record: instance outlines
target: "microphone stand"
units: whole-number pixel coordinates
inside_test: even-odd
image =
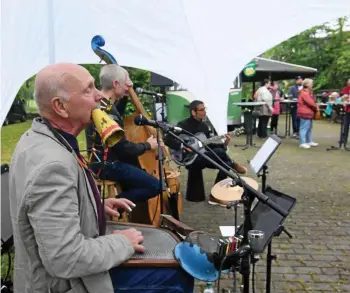
[[[244,205],[244,214],[245,218],[244,223],[244,227],[242,244],[249,245],[248,236],[248,231],[252,229],[251,216],[251,206],[255,197],[284,217],[287,217],[288,212],[286,211],[264,194],[257,190],[256,190],[242,180],[238,180],[237,184],[242,187],[244,191],[242,197],[242,201]],[[223,167],[219,164],[187,143],[182,139],[176,135],[169,129],[163,128],[166,133],[173,138],[179,141],[185,146],[190,149],[197,154],[202,157],[213,165],[218,169],[234,180],[240,178],[232,170],[228,170]],[[250,253],[245,253],[241,256],[242,260],[241,262],[240,273],[242,274],[244,287],[243,290],[244,293],[249,293],[249,286],[250,264]]]
[[[163,214],[164,210],[163,205],[163,192],[167,190],[165,179],[165,173],[163,167],[164,156],[162,147],[160,143],[160,128],[157,128],[157,136],[158,150],[158,154],[156,159],[158,160],[159,178],[160,199],[161,210],[161,214]]]

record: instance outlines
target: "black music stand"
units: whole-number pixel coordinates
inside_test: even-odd
[[[268,243],[266,281],[266,293],[270,293],[272,260],[278,258],[274,255],[272,255],[272,237],[280,235],[283,230],[292,239],[292,235],[284,228],[282,224],[285,218],[280,215],[265,205],[258,202],[254,208],[251,217],[253,229],[260,230],[265,232],[265,239],[266,241],[264,249]],[[252,170],[257,176],[262,178],[262,191],[264,194],[269,193],[269,197],[284,208],[289,213],[294,206],[296,201],[297,200],[272,189],[266,185],[267,163],[272,156],[281,144],[282,140],[276,135],[271,135],[249,163]]]
[[[272,241],[273,237],[280,236],[281,232],[285,232],[291,239],[292,237],[288,231],[284,228],[283,223],[286,218],[282,216],[266,205],[259,201],[254,207],[251,213],[252,230],[257,230],[264,231],[265,235],[264,240],[265,241],[263,251],[268,246],[267,258],[266,277],[266,293],[270,293],[271,281],[271,272],[272,260],[278,258],[274,255],[272,255]],[[296,203],[296,199],[288,195],[282,193],[269,187],[267,187],[265,191],[267,196],[272,200],[282,207],[289,213],[290,213]],[[243,235],[245,226],[241,225],[237,232],[237,235]]]

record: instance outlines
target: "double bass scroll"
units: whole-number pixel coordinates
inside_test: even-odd
[[[180,191],[179,172],[170,166],[171,157],[167,148],[164,145],[162,148],[165,159],[163,163],[163,167],[165,175],[165,180],[169,190],[163,192],[157,196],[150,199],[146,202],[142,203],[138,203],[136,207],[131,214],[132,221],[136,223],[149,224],[159,226],[159,222],[161,214],[161,203],[160,196],[162,196],[163,202],[163,213],[168,214],[170,209],[169,206],[171,200],[173,202],[175,195],[177,202],[177,211],[180,216],[182,209],[182,196]],[[135,107],[136,111],[123,119],[125,135],[128,140],[135,143],[145,142],[152,135],[156,138],[157,132],[153,127],[147,126],[135,126],[134,121],[135,117],[140,114],[149,119],[149,116],[144,109],[142,104],[132,87],[129,87],[128,90],[130,98]],[[157,151],[155,150],[151,150],[138,157],[138,161],[140,168],[159,179],[160,178],[158,164],[156,157]],[[102,36],[98,35],[92,38],[91,45],[92,49],[95,53],[102,60],[108,64],[119,64],[110,53],[100,47],[105,46],[105,41]]]

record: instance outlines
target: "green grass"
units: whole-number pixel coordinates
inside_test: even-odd
[[[1,129],[1,164],[6,163],[10,164],[12,155],[17,144],[22,134],[26,132],[31,126],[33,120],[29,120],[22,123],[18,122],[7,126],[3,126]],[[78,140],[81,151],[86,149],[85,137],[85,133],[83,130],[78,137]]]

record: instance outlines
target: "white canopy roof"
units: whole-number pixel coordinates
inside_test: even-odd
[[[121,65],[145,69],[158,73],[182,84],[198,98],[204,101],[208,108],[208,115],[219,134],[226,133],[227,100],[228,92],[234,78],[251,59],[277,44],[311,27],[342,16],[350,12],[350,0],[292,0],[247,0],[243,1],[221,0],[212,1],[206,0],[61,0],[12,0],[1,2],[1,100],[0,123],[2,123],[22,83],[47,64],[56,62],[89,63],[98,63],[98,59],[91,49],[90,44],[92,37],[98,34],[105,38],[107,50],[112,53]]]

